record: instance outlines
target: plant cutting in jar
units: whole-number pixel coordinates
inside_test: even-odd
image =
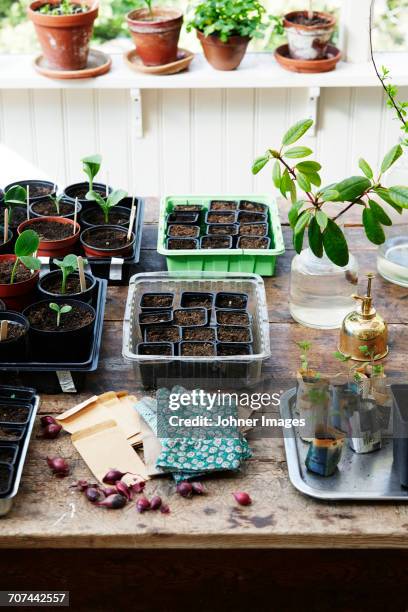
[[[112,208],[114,207],[127,196],[127,192],[119,189],[111,193],[105,198],[95,191],[90,191],[87,195],[87,199],[96,202],[100,207],[103,212],[105,224],[109,224],[109,215]]]
[[[66,304],[62,305],[61,306],[55,303],[50,303],[49,306],[50,309],[57,313],[57,317],[56,322],[58,328],[60,327],[62,315],[71,312],[72,308],[72,306]]]
[[[203,47],[204,54],[208,62],[215,68],[221,70],[232,70],[238,67],[244,57],[248,44],[252,38],[260,38],[267,25],[262,21],[266,10],[258,0],[226,0],[222,2],[215,0],[210,0],[200,3],[194,7],[192,15],[187,25],[187,31],[196,30],[199,39]]]
[[[93,190],[93,182],[97,175],[100,169],[102,161],[102,155],[97,154],[82,158],[81,161],[83,165],[83,170],[88,178],[89,189],[88,191],[89,195]]]
[[[39,243],[39,236],[32,230],[26,230],[20,234],[16,241],[14,249],[15,259],[11,272],[10,280],[10,284],[14,283],[16,276],[17,270],[20,264],[29,270],[41,270],[41,261],[33,255],[38,249]]]

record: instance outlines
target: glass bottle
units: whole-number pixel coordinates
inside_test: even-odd
[[[358,264],[356,258],[350,253],[349,264],[343,268],[332,263],[324,253],[323,258],[317,258],[308,247],[293,258],[291,269],[289,306],[291,315],[295,321],[307,327],[322,329],[333,329],[340,328],[344,317],[355,309],[355,302],[352,296],[354,292],[354,287],[358,282]]]

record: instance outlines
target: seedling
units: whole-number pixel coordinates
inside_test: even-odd
[[[21,186],[17,185],[10,188],[5,192],[4,197],[4,203],[7,208],[9,212],[9,222],[11,222],[14,207],[27,205],[27,192],[25,188]]]
[[[375,361],[381,356],[375,354],[375,351],[370,351],[366,345],[363,345],[358,348],[362,354],[367,357],[368,361],[364,363],[359,362],[350,366],[350,378],[355,382],[359,382],[365,378],[359,370],[364,370],[367,366],[371,365],[371,374],[370,378],[384,375],[384,366],[381,364],[376,364]],[[343,363],[347,363],[351,361],[351,356],[342,353],[337,351],[332,354],[337,360]]]
[[[28,270],[41,270],[41,261],[33,255],[38,249],[40,241],[37,233],[32,230],[26,230],[20,234],[15,243],[14,252],[16,259],[11,272],[10,284],[13,284],[19,263],[21,262]]]
[[[79,13],[85,12],[89,9],[84,5],[71,3],[69,0],[62,0],[58,5],[47,4],[43,5],[39,10],[40,13],[47,15],[58,16],[69,15],[73,15]]]
[[[54,204],[57,214],[58,215],[60,215],[60,204],[63,197],[63,194],[59,194],[61,195],[50,195],[50,198]]]
[[[228,42],[231,36],[236,35],[253,38],[262,38],[262,33],[266,28],[266,24],[262,22],[266,10],[258,0],[224,0],[220,2],[217,0],[206,0],[198,3],[194,8],[191,20],[187,24],[187,31],[195,29],[201,32],[206,36],[215,35],[223,42]]]
[[[301,352],[300,358],[301,362],[301,366],[300,371],[304,379],[310,379],[319,380],[321,375],[310,367],[308,355],[310,350],[312,346],[310,342],[304,341],[296,342],[296,343]]]
[[[98,173],[100,169],[102,161],[101,155],[97,154],[82,158],[83,170],[88,177],[89,189],[87,196],[93,191],[93,181]]]
[[[65,304],[61,306],[55,303],[49,303],[49,308],[57,313],[57,327],[60,327],[61,319],[62,315],[68,313],[72,310],[72,306]]]
[[[149,14],[150,18],[153,18],[153,6],[152,8],[153,1],[151,0],[144,0],[145,3],[148,9]]]
[[[96,201],[102,210],[104,215],[104,220],[107,225],[109,222],[109,217],[110,209],[117,205],[117,204],[127,196],[127,192],[123,190],[116,190],[104,198],[98,193],[94,191],[90,191],[86,196],[88,200]]]
[[[54,259],[54,263],[61,269],[62,275],[61,290],[61,294],[66,294],[66,286],[69,275],[73,273],[78,271],[78,258],[75,254],[70,254],[65,256],[63,260]],[[85,265],[87,262],[85,259],[84,261]]]

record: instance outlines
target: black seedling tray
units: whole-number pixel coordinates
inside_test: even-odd
[[[107,280],[97,279],[97,286],[93,297],[92,304],[96,311],[96,316],[92,340],[89,349],[89,356],[85,361],[77,362],[48,362],[25,361],[8,363],[0,362],[0,380],[6,380],[10,378],[10,373],[17,375],[24,385],[33,386],[34,384],[39,392],[47,394],[56,394],[61,392],[74,393],[81,391],[84,386],[87,373],[97,370],[99,359],[107,289]],[[11,389],[9,386],[2,389]]]

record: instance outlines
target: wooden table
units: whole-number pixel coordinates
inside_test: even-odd
[[[108,571],[120,581],[115,571],[126,559],[127,577],[131,567],[149,582],[149,571],[159,572],[161,583],[171,589],[158,565],[158,560],[180,570],[184,590],[190,590],[184,572],[199,572],[204,598],[209,573],[223,585],[229,570],[239,568],[242,580],[257,584],[261,577],[271,581],[271,571],[280,576],[274,588],[286,590],[294,582],[309,592],[315,576],[311,566],[333,570],[332,584],[352,586],[349,573],[363,575],[368,591],[383,583],[384,574],[376,575],[373,553],[340,551],[334,549],[388,549],[386,564],[405,572],[406,556],[401,550],[408,548],[408,505],[392,503],[320,503],[302,495],[293,488],[288,479],[282,440],[278,438],[254,440],[252,445],[254,453],[240,474],[207,479],[207,495],[188,500],[179,497],[172,482],[166,479],[150,481],[146,494],[159,493],[170,503],[171,514],[150,513],[139,515],[131,504],[125,510],[115,512],[93,507],[79,494],[68,489],[69,481],[51,478],[45,461],[46,455],[60,455],[70,460],[73,479],[89,477],[88,470],[65,433],[53,442],[37,439],[34,432],[20,492],[10,516],[0,521],[0,547],[9,551],[17,566],[10,565],[6,552],[2,556],[0,584],[11,576],[17,580],[33,569],[32,558],[39,569],[33,589],[48,583],[41,577],[47,567],[53,579],[62,579],[54,559],[78,586],[87,584],[84,578],[84,562],[102,591]],[[277,382],[294,378],[298,359],[294,340],[310,339],[324,358],[324,371],[339,371],[331,354],[336,348],[337,331],[329,332],[302,328],[291,320],[287,306],[290,263],[293,255],[289,228],[284,226],[287,253],[278,259],[277,277],[265,279],[273,354],[268,371]],[[128,287],[109,288],[99,372],[89,375],[86,392],[76,395],[42,396],[41,414],[58,414],[90,395],[112,389],[126,389],[139,395],[131,369],[121,358],[122,320]],[[379,278],[376,282],[376,306],[389,323],[391,352],[387,362],[388,372],[395,377],[406,370],[406,348],[408,344],[407,305],[408,290],[389,284]],[[147,204],[140,271],[164,270],[165,262],[156,252],[158,206],[156,200],[150,199]],[[365,240],[361,227],[348,228],[351,248],[358,257],[362,273],[376,268],[376,250]],[[230,493],[236,490],[249,491],[254,503],[249,508],[237,507]],[[183,550],[183,556],[168,549],[200,549],[200,553]],[[254,549],[233,554],[227,549]],[[85,557],[76,549],[89,549]]]

